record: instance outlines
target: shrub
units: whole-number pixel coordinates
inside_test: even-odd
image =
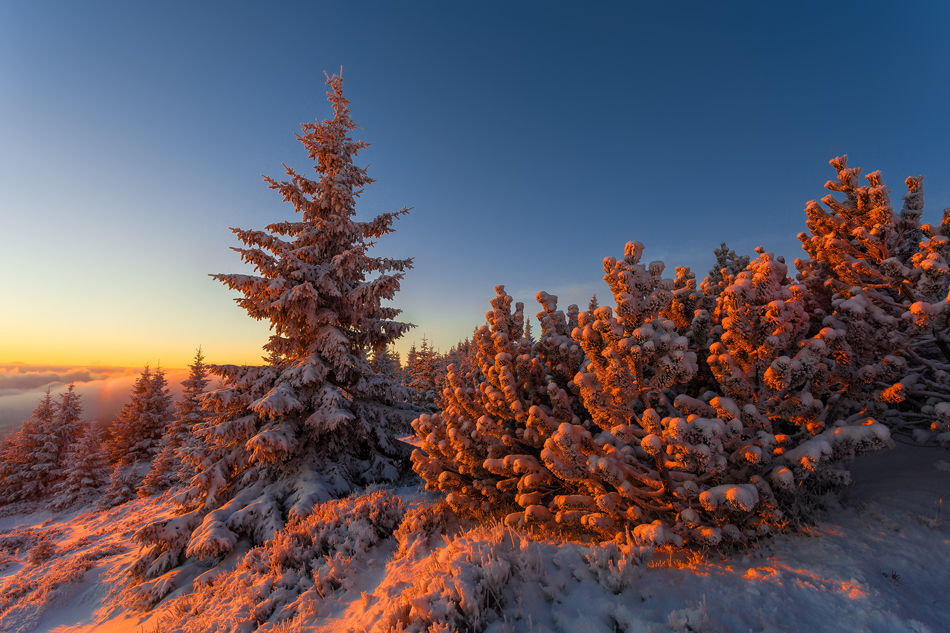
[[[832,161],[840,180],[825,186],[846,196],[807,204],[809,234],[800,235],[810,259],[796,261],[800,274],[793,280],[783,258],[758,247],[755,259],[739,257],[723,245],[716,252],[718,267],[699,286],[689,268],[677,268],[675,279],[663,278],[663,262],[641,263],[643,244],[627,243],[623,259],[606,258],[603,267],[616,307],[591,305],[587,312],[557,310],[557,298],[540,292],[542,336],[534,343],[523,332],[523,309],[498,285],[486,325],[476,331],[464,361],[449,366],[439,414],[419,416],[412,424],[423,445],[412,457],[415,470],[459,512],[522,508],[505,519],[510,525],[535,524],[544,529],[582,529],[604,539],[629,532],[635,543],[739,543],[797,522],[813,508],[819,494],[850,481],[844,465],[856,455],[887,446],[891,429],[906,431],[908,421],[923,420],[937,433],[947,432],[950,359],[950,303],[947,298],[950,211],[939,228],[919,224],[923,206],[921,178],[909,179],[904,209],[894,214],[878,171],[868,176],[870,187],[857,187],[857,170],[848,170],[845,157]]]

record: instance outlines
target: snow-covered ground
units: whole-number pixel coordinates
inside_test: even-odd
[[[484,630],[492,633],[553,631],[598,633],[653,631],[863,631],[950,632],[950,515],[950,455],[946,450],[899,445],[895,449],[860,458],[852,467],[854,483],[839,505],[829,510],[821,523],[805,535],[783,535],[761,542],[751,550],[731,555],[657,552],[648,560],[614,545],[603,547],[537,541],[499,525],[469,529],[425,543],[414,533],[383,541],[345,560],[348,572],[341,585],[298,611],[309,615],[279,625],[263,624],[261,631],[385,631],[393,627],[419,631]],[[255,625],[240,626],[240,601],[254,592],[204,590],[191,594],[189,582],[149,612],[134,611],[122,602],[123,572],[136,552],[130,535],[144,523],[173,512],[168,500],[136,500],[109,511],[56,515],[46,512],[0,518],[0,631],[65,633],[253,630]],[[404,489],[395,492],[412,507],[427,497]],[[196,609],[195,598],[211,600]]]

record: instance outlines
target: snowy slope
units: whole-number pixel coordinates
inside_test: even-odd
[[[313,617],[259,629],[281,631],[378,631],[401,622],[409,630],[484,630],[494,633],[513,631],[613,632],[620,631],[903,631],[919,633],[950,631],[950,520],[941,500],[950,500],[950,456],[945,450],[898,445],[895,449],[857,459],[852,469],[855,483],[842,500],[809,535],[785,535],[761,542],[751,551],[723,557],[716,554],[656,552],[648,562],[616,548],[535,541],[501,526],[468,529],[447,540],[436,536],[428,546],[411,538],[389,539],[352,558],[347,582],[312,605]],[[151,613],[138,613],[118,603],[116,591],[133,547],[128,537],[140,523],[172,512],[167,501],[137,500],[108,512],[57,517],[44,513],[0,518],[0,547],[19,537],[25,551],[0,556],[0,631],[45,631],[70,632],[212,630],[230,630],[240,597],[230,596],[202,606],[202,616],[182,619],[189,596],[174,594]],[[28,563],[30,540],[45,533],[53,538],[52,558],[34,567]],[[427,496],[400,489],[397,493],[412,506]],[[456,624],[447,628],[428,627],[439,621]]]

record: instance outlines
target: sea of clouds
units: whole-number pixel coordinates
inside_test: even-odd
[[[144,368],[109,366],[32,365],[21,363],[0,364],[0,437],[19,427],[21,422],[29,418],[32,411],[49,388],[57,401],[60,393],[66,391],[68,384],[73,383],[77,393],[81,394],[84,411],[83,419],[103,425],[112,421],[128,399],[133,383]],[[181,391],[181,382],[188,377],[188,369],[166,369],[166,377],[173,396],[177,399]]]

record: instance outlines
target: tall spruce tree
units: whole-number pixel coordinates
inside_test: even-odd
[[[411,397],[414,404],[435,411],[435,398],[444,383],[445,369],[444,359],[423,335],[421,344],[417,349],[414,343],[410,349],[408,362],[406,367],[407,381],[407,386],[412,390]]]
[[[368,144],[349,138],[356,125],[352,120],[340,77],[327,78],[334,117],[305,125],[299,138],[315,163],[316,181],[287,168],[288,181],[264,180],[301,214],[301,220],[275,223],[261,230],[232,229],[247,248],[235,249],[259,274],[221,274],[212,276],[243,295],[236,300],[253,318],[270,320],[273,334],[264,348],[272,362],[265,366],[211,366],[224,383],[205,397],[213,412],[210,421],[196,430],[207,446],[199,471],[182,501],[185,514],[145,527],[136,536],[147,547],[132,571],[133,579],[165,584],[162,574],[181,563],[185,556],[211,559],[232,550],[242,536],[257,544],[268,540],[291,517],[309,516],[315,504],[347,493],[366,482],[396,479],[407,454],[393,434],[407,428],[411,413],[396,402],[400,388],[371,369],[366,352],[389,344],[413,326],[394,320],[401,311],[381,304],[394,296],[412,259],[373,258],[368,252],[376,239],[393,231],[392,223],[409,209],[383,214],[369,221],[356,221],[355,203],[364,186],[372,182],[364,169],[353,164],[356,154]]]

